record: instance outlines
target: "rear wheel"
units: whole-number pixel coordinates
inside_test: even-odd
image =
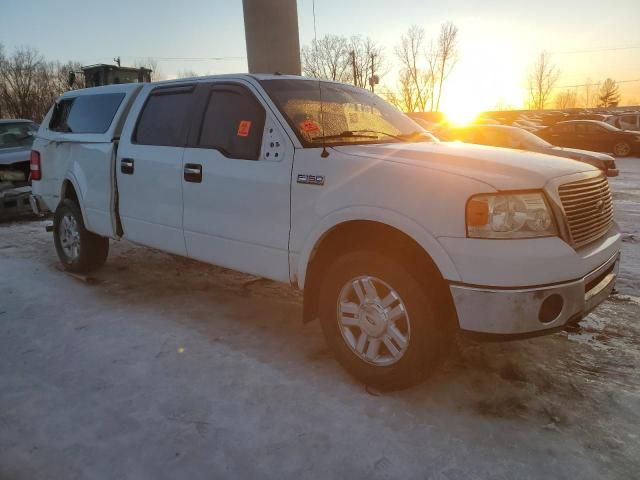
[[[621,141],[616,143],[613,147],[613,151],[614,155],[621,157],[625,157],[631,154],[631,148],[630,144],[624,141]]]
[[[321,285],[320,298],[320,315],[325,338],[342,366],[359,381],[383,390],[391,390],[405,388],[419,382],[437,365],[448,335],[444,319],[437,319],[435,303],[427,285],[421,285],[407,268],[398,261],[375,252],[352,252],[341,256],[328,268]]]
[[[104,265],[108,254],[109,244],[109,239],[95,234],[86,230],[80,209],[76,202],[70,199],[64,199],[59,205],[54,214],[54,241],[58,257],[66,270],[76,273],[88,273],[97,269]]]

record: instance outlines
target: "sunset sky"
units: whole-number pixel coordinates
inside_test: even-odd
[[[343,0],[316,0],[318,37],[328,33],[346,35],[359,34],[370,37],[385,46],[387,60],[393,68],[395,60],[393,50],[403,32],[414,23],[424,27],[429,37],[436,37],[441,22],[452,21],[460,28],[459,61],[444,92],[443,110],[455,110],[464,105],[476,110],[495,108],[498,103],[521,108],[526,97],[527,70],[541,50],[552,52],[554,61],[563,71],[557,86],[582,84],[589,78],[596,82],[611,77],[619,81],[624,103],[640,103],[640,0],[595,1],[591,0],[550,2],[487,0],[480,2],[465,0],[438,2],[407,0],[377,0],[350,2]],[[243,72],[247,70],[241,1],[192,0],[185,2],[158,0],[151,2],[75,0],[60,2],[31,0],[10,2],[3,9],[0,18],[0,41],[9,52],[16,46],[33,46],[49,59],[77,60],[86,64],[108,62],[120,54],[124,64],[133,64],[139,57],[182,58],[160,61],[160,69],[165,76],[171,77],[184,70],[194,70],[197,74]],[[298,0],[301,45],[308,44],[313,37],[312,0]],[[397,69],[392,68],[382,80],[382,88],[394,88]],[[194,57],[226,57],[221,60],[188,60]]]

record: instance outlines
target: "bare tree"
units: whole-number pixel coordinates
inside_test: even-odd
[[[620,103],[621,97],[619,92],[619,88],[616,82],[612,78],[607,78],[603,83],[599,90],[599,105],[606,108],[611,107],[615,107]]]
[[[183,78],[188,78],[195,77],[199,76],[199,74],[193,70],[189,69],[185,70],[183,70],[178,72],[176,76],[176,78],[182,79]]]
[[[437,94],[435,107],[435,111],[439,111],[439,107],[443,89],[444,82],[457,62],[457,41],[458,29],[452,22],[447,22],[441,26],[440,34],[438,38],[437,49],[437,68],[435,73],[437,76]]]
[[[137,59],[134,63],[135,68],[147,68],[152,70],[151,77],[151,81],[157,81],[166,79],[166,76],[160,67],[158,59],[153,57],[148,57]]]
[[[80,62],[72,62],[62,63],[58,61],[46,61],[36,50],[24,47],[15,49],[11,56],[5,56],[0,45],[0,117],[26,118],[40,122],[56,98],[66,90],[84,87],[83,75],[79,75],[80,67]]]
[[[423,53],[425,32],[423,28],[414,24],[406,33],[401,36],[400,44],[395,47],[395,54],[399,61],[402,67],[398,81],[400,90],[399,97],[408,99],[405,103],[406,111],[425,110],[427,101],[431,96],[431,90],[433,77],[429,76],[428,72],[420,66],[420,60]]]
[[[577,91],[568,89],[564,91],[557,94],[555,98],[555,107],[558,109],[576,108],[578,102],[577,95]]]
[[[539,55],[533,66],[528,79],[529,91],[529,108],[543,111],[549,100],[552,90],[560,75],[560,70],[551,63],[550,53],[543,51]]]
[[[349,64],[351,69],[350,78],[354,85],[364,88],[369,88],[369,80],[374,74],[380,78],[384,76],[388,70],[383,47],[369,37],[362,37],[358,35],[350,38],[348,45]]]
[[[388,101],[401,110],[405,112],[424,111],[423,97],[418,92],[413,78],[408,70],[405,69],[400,72],[397,82],[396,88],[393,90],[387,90],[384,95]]]
[[[19,118],[38,120],[43,116],[41,101],[42,94],[48,82],[48,74],[44,60],[36,50],[24,47],[15,50],[11,56],[1,58],[0,71],[0,94],[7,114]]]
[[[310,46],[304,46],[301,51],[303,71],[304,75],[315,78],[336,81],[346,82],[350,80],[350,73],[349,44],[346,37],[337,35],[326,35],[317,41],[314,39]]]

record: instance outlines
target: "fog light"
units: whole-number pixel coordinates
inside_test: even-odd
[[[552,294],[543,301],[539,311],[539,321],[542,323],[548,323],[552,322],[557,319],[561,312],[564,304],[563,298],[558,294]]]

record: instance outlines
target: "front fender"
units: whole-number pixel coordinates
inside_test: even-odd
[[[312,253],[321,240],[327,233],[340,224],[351,221],[372,221],[390,226],[406,234],[422,247],[432,259],[444,278],[451,281],[460,281],[460,277],[451,258],[432,234],[414,220],[398,212],[369,206],[353,206],[329,213],[321,221],[316,223],[315,227],[307,237],[299,254],[291,254],[292,273],[300,289],[304,288],[307,267]]]

